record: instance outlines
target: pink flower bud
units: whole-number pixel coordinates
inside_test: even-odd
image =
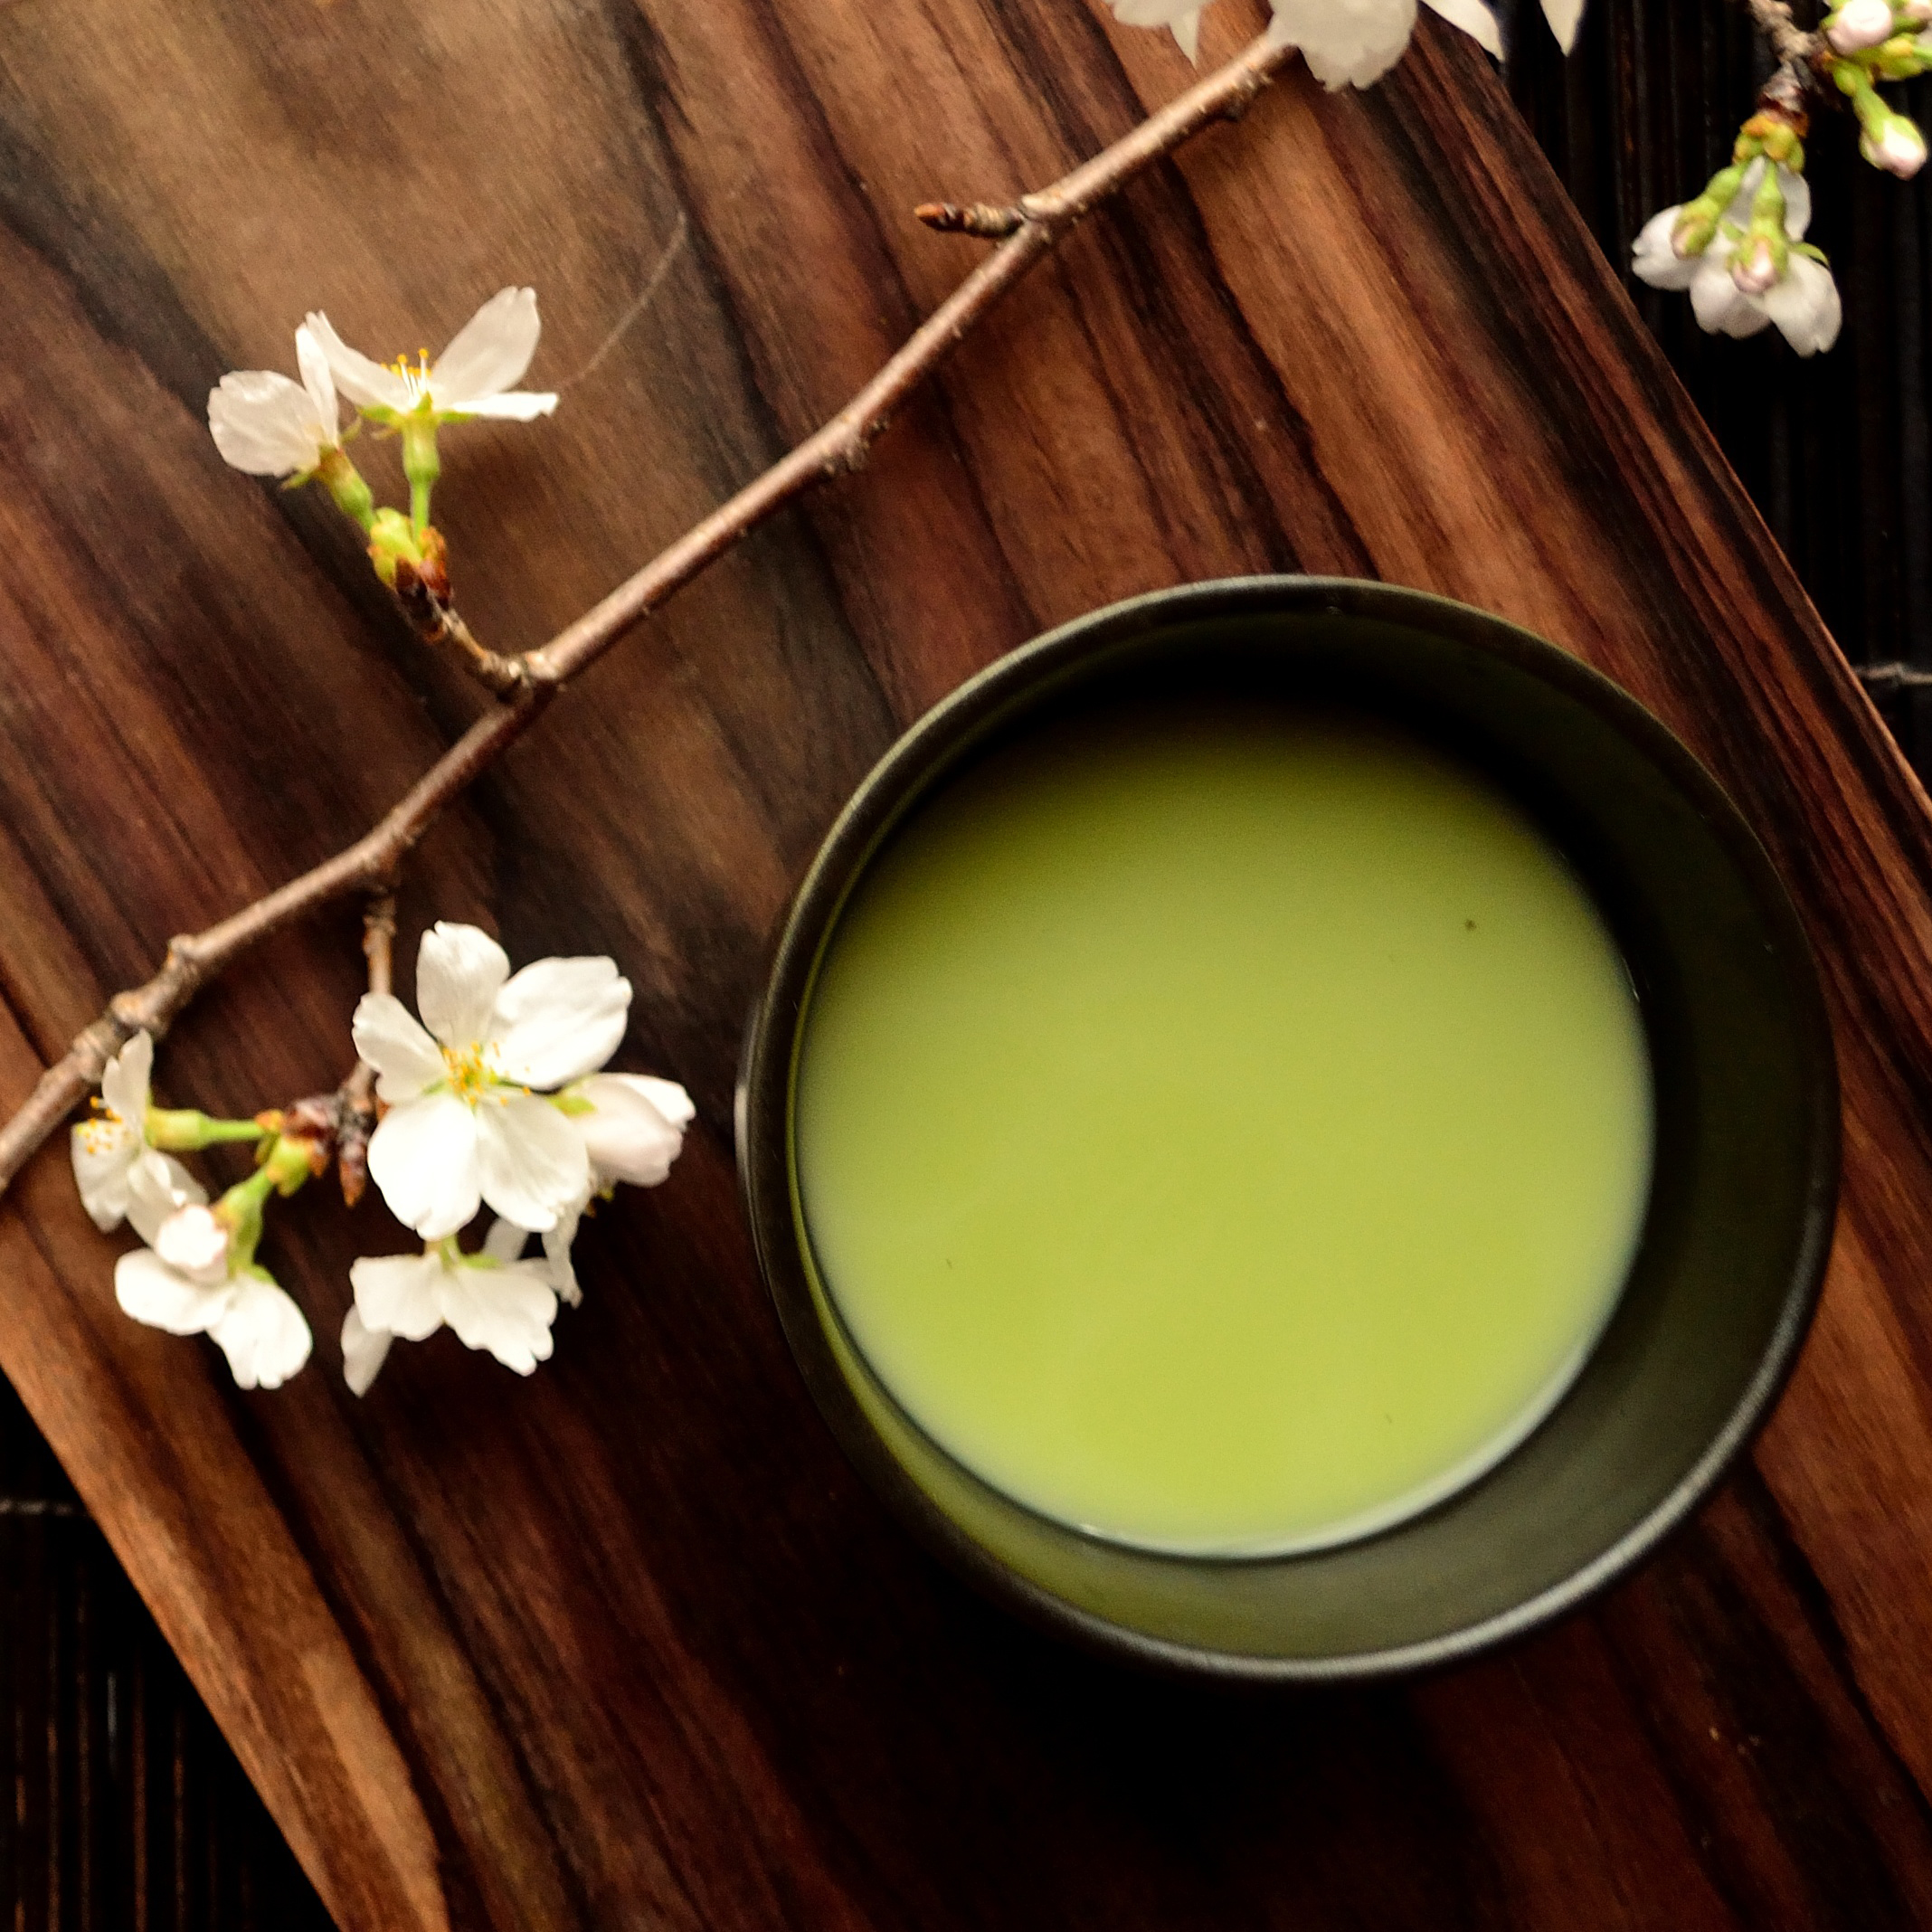
[[[1894,16],[1890,0],[1847,0],[1831,15],[1825,29],[1826,37],[1837,52],[1849,54],[1880,45],[1895,33]]]
[[[1739,291],[1747,295],[1762,295],[1774,287],[1780,277],[1770,242],[1764,236],[1757,236],[1737,254],[1731,264],[1731,279]]]
[[[1905,24],[1911,25],[1923,26],[1932,23],[1932,0],[1904,0],[1904,4],[1899,8],[1899,13]]]
[[[1869,132],[1861,138],[1861,149],[1865,160],[1906,180],[1917,175],[1927,157],[1926,138],[1914,122],[1907,117],[1893,114],[1887,119],[1880,135],[1875,139]]]

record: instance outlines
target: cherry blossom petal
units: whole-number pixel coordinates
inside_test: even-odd
[[[492,1011],[509,975],[509,960],[501,946],[478,927],[441,921],[423,936],[418,957],[416,981],[417,1005],[424,1025],[442,1044],[463,1049],[489,1038]]]
[[[497,1267],[459,1266],[444,1272],[441,1285],[442,1310],[448,1323],[468,1348],[488,1350],[505,1366],[522,1375],[531,1374],[538,1361],[549,1359],[553,1349],[552,1329],[558,1298],[546,1279],[541,1264],[530,1263]]]
[[[513,392],[459,399],[447,405],[449,412],[488,419],[530,421],[554,412],[559,400],[555,393]]]
[[[130,1171],[140,1147],[139,1136],[118,1118],[99,1117],[74,1124],[70,1136],[71,1155],[76,1182],[84,1208],[99,1229],[109,1232],[119,1226],[128,1212]]]
[[[1573,51],[1584,7],[1584,0],[1542,0],[1543,11],[1549,26],[1562,51],[1567,55]]]
[[[572,1251],[581,1220],[591,1198],[587,1196],[559,1212],[555,1226],[542,1234],[546,1277],[561,1299],[573,1307],[581,1306],[582,1297],[573,1264]]]
[[[425,1095],[396,1104],[380,1122],[368,1145],[368,1167],[393,1214],[431,1241],[454,1233],[476,1215],[480,1198],[477,1114],[452,1094]]]
[[[400,412],[409,411],[414,400],[409,384],[396,372],[371,360],[344,343],[323,312],[309,312],[304,324],[318,344],[340,391],[357,405],[387,408]]]
[[[472,404],[453,399],[489,397],[509,389],[522,377],[533,358],[541,332],[535,292],[530,288],[506,287],[483,304],[437,358],[431,371],[431,387],[438,407],[471,408]]]
[[[433,1250],[420,1255],[359,1258],[352,1264],[350,1272],[356,1312],[365,1329],[413,1340],[424,1340],[441,1325],[440,1283],[447,1267],[440,1255]]]
[[[519,1262],[529,1239],[529,1231],[500,1217],[492,1221],[479,1252],[487,1257],[505,1264]]]
[[[599,1179],[649,1187],[663,1181],[681,1148],[684,1127],[695,1112],[687,1091],[676,1084],[643,1075],[597,1074],[572,1085],[571,1094],[591,1103],[592,1113],[571,1116],[581,1132],[594,1171]]]
[[[331,443],[337,439],[340,423],[340,411],[335,383],[326,356],[313,331],[306,324],[296,330],[297,358],[302,383],[315,406],[317,420],[326,428]]]
[[[1812,215],[1812,194],[1806,177],[1780,166],[1779,183],[1785,203],[1785,227],[1786,234],[1794,241],[1802,239],[1809,226]]]
[[[516,974],[497,995],[492,1029],[496,1072],[505,1081],[541,1090],[555,1089],[604,1065],[622,1040],[632,990],[608,956],[540,960]]]
[[[1700,257],[1678,255],[1673,243],[1674,232],[1684,209],[1681,204],[1659,211],[1647,221],[1633,245],[1633,272],[1650,286],[1669,289],[1689,289],[1698,273]]]
[[[137,1321],[180,1336],[202,1332],[213,1327],[226,1312],[234,1292],[231,1281],[213,1285],[194,1283],[169,1267],[156,1254],[143,1246],[119,1257],[115,1268],[116,1298],[123,1312]]]
[[[143,1150],[128,1171],[128,1190],[126,1217],[137,1234],[151,1246],[155,1245],[161,1227],[170,1216],[185,1207],[206,1203],[207,1192],[180,1162],[166,1153],[150,1148]]]
[[[1481,0],[1427,0],[1432,9],[1452,24],[1471,35],[1493,59],[1503,59],[1503,46],[1498,24],[1489,6]],[[1546,10],[1566,53],[1574,39],[1575,27],[1573,19],[1568,40],[1557,26],[1554,9],[1566,7],[1575,15],[1580,15],[1583,0],[1544,0]]]
[[[475,1113],[477,1161],[480,1175],[482,1197],[496,1212],[524,1229],[542,1234],[554,1226],[559,1212],[589,1189],[589,1162],[582,1135],[572,1122],[549,1102],[528,1094],[496,1093]]]
[[[352,1023],[352,1035],[359,1056],[378,1070],[378,1095],[391,1104],[416,1098],[428,1087],[444,1080],[447,1071],[439,1046],[398,999],[387,993],[368,993],[359,1000]]]
[[[341,1340],[345,1379],[352,1393],[358,1397],[365,1396],[384,1363],[394,1338],[389,1331],[368,1327],[356,1306],[352,1305],[345,1318]]]
[[[1200,11],[1200,0],[1108,0],[1121,24],[1146,28],[1175,25],[1189,14]]]
[[[137,1134],[145,1132],[146,1117],[150,1097],[154,1042],[146,1030],[137,1033],[104,1069],[101,1081],[101,1097],[106,1106]]]
[[[1349,83],[1364,89],[1380,78],[1405,52],[1415,25],[1417,0],[1273,0],[1274,13],[1268,37],[1275,44],[1288,43],[1300,49],[1312,73],[1331,90]]]
[[[219,453],[230,466],[250,474],[278,477],[314,469],[322,450],[334,440],[333,424],[326,436],[313,398],[305,387],[276,371],[246,371],[228,373],[208,396],[206,416]]]
[[[1699,271],[1690,286],[1693,309],[1700,326],[1709,333],[1721,333],[1738,338],[1756,335],[1769,323],[1760,304],[1738,290],[1728,270],[1731,250],[1720,236],[1699,257]]]
[[[1788,262],[1786,276],[1761,298],[1764,313],[1776,325],[1801,357],[1829,349],[1836,341],[1842,324],[1842,299],[1833,277],[1826,267],[1795,252]]]
[[[276,1389],[305,1366],[313,1347],[309,1326],[293,1299],[273,1281],[258,1273],[242,1275],[235,1283],[230,1305],[208,1332],[223,1350],[237,1385],[243,1389]]]

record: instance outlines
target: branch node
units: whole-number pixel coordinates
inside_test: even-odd
[[[431,647],[452,646],[470,675],[499,698],[507,698],[530,685],[525,658],[500,655],[481,644],[455,609],[408,559],[396,560],[393,590],[403,613],[420,638]]]

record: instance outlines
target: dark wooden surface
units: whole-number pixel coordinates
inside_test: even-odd
[[[1483,64],[1433,24],[1397,81],[1366,101],[1287,85],[1075,239],[881,448],[872,469],[760,539],[585,684],[421,856],[404,912],[490,921],[513,952],[611,950],[641,990],[623,1060],[686,1079],[704,1113],[672,1183],[597,1218],[582,1246],[589,1300],[527,1385],[444,1339],[396,1359],[365,1405],[342,1392],[332,1336],[374,1217],[304,1206],[273,1251],[321,1337],[313,1369],[279,1396],[237,1397],[211,1351],[127,1324],[57,1155],[30,1172],[0,1224],[0,1356],[340,1923],[347,1927],[1909,1926],[1932,1914],[1932,1701],[1918,1665],[1932,1632],[1932,1342],[1918,1287],[1932,1209],[1932,852],[1924,800]],[[1785,867],[1822,952],[1847,1076],[1847,1207],[1822,1318],[1791,1393],[1749,1464],[1661,1559],[1593,1610],[1508,1655],[1411,1688],[1295,1700],[1216,1696],[1103,1668],[1012,1627],[918,1556],[847,1472],[800,1390],[749,1265],[730,1181],[726,1107],[733,1052],[764,926],[843,791],[895,727],[968,670],[1059,617],[1151,585],[1249,568],[1377,573],[1498,608],[1610,668],[1688,735],[1723,777]],[[435,343],[504,279],[535,281],[549,321],[536,378],[565,389],[553,430],[451,438],[442,507],[469,616],[499,649],[531,643],[838,401],[972,256],[904,220],[928,194],[1000,195],[1056,172],[1181,84],[1178,58],[1072,5],[721,0],[712,7],[282,5],[208,13],[26,2],[0,15],[0,1095],[185,924],[220,913],[359,827],[470,713],[471,693],[415,654],[324,516],[222,470],[196,420],[205,386],[228,364],[285,361],[291,322],[317,301],[370,347]],[[166,1096],[244,1109],[334,1077],[358,965],[348,916],[282,941],[189,1017],[163,1057]],[[1224,6],[1210,52],[1254,24]]]

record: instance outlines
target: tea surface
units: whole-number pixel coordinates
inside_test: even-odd
[[[1259,1553],[1336,1542],[1399,1520],[1474,1478],[1532,1428],[1572,1379],[1620,1292],[1647,1203],[1653,1140],[1649,1060],[1624,963],[1588,895],[1535,823],[1484,779],[1435,751],[1364,718],[1206,704],[1128,711],[1053,728],[999,752],[924,804],[872,865],[840,918],[810,998],[795,1081],[793,1132],[800,1206],[819,1271],[859,1349],[905,1409],[961,1463],[1035,1510],[1112,1539],[1172,1550]]]

